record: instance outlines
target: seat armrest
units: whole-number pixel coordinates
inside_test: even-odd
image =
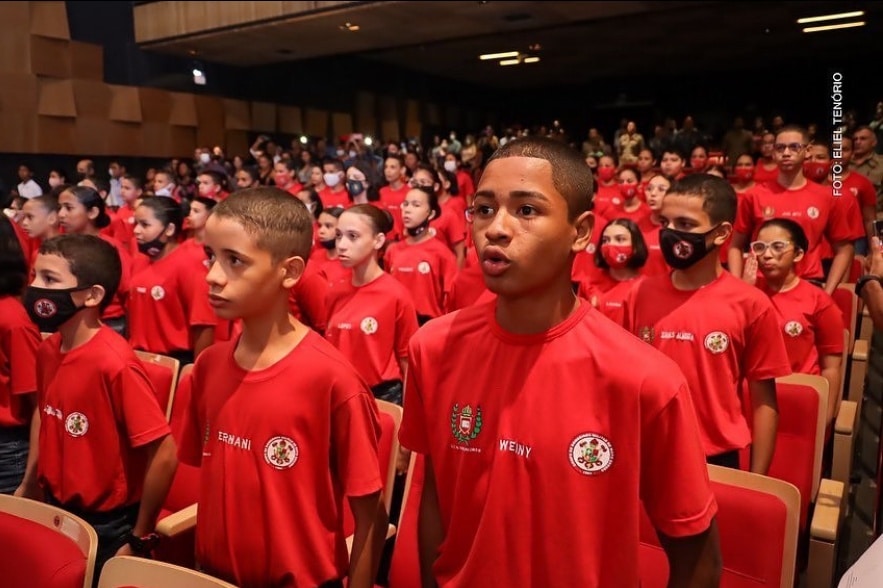
[[[164,518],[157,523],[156,528],[156,532],[161,535],[167,537],[174,537],[195,527],[197,519],[197,504],[193,504]]]
[[[834,543],[838,536],[842,505],[844,497],[845,485],[841,482],[828,479],[822,479],[819,488],[815,504],[815,508],[810,527],[810,533],[811,537]]]
[[[849,435],[853,434],[856,420],[857,408],[857,403],[853,401],[845,400],[841,401],[839,410],[835,420],[834,427],[835,433],[840,434]]]
[[[857,339],[855,342],[852,355],[852,359],[867,362],[868,358],[868,341],[861,339]]]

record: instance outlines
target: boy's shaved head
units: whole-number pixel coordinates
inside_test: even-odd
[[[259,186],[238,191],[215,207],[212,212],[212,216],[234,220],[239,223],[254,237],[258,247],[270,253],[275,263],[296,255],[307,261],[312,245],[313,218],[306,206],[297,198],[275,187]]]
[[[550,162],[552,169],[552,178],[555,189],[566,199],[568,206],[568,217],[571,221],[592,208],[593,180],[591,170],[578,152],[557,141],[543,137],[525,137],[508,142],[497,150],[488,161],[488,165],[495,160],[510,157],[526,157],[542,159]]]
[[[668,191],[666,195],[682,195],[703,198],[703,209],[713,224],[725,222],[735,223],[737,196],[734,189],[729,182],[719,177],[708,174],[695,174],[675,182]]]

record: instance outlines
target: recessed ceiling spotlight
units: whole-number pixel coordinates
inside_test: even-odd
[[[539,43],[535,43],[528,46],[529,50],[534,51],[538,51],[542,49],[542,45]]]
[[[512,58],[520,56],[518,51],[510,51],[508,52],[504,52],[487,54],[483,54],[479,56],[479,60],[490,60]]]
[[[360,30],[360,26],[349,22],[345,23],[339,27],[341,31],[342,30],[351,32],[355,32],[359,30]]]

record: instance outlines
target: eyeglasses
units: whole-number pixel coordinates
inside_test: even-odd
[[[415,179],[411,179],[408,183],[409,187],[415,188],[417,187],[428,188],[432,188],[433,186],[432,182],[428,183],[422,183],[419,181]]]
[[[785,252],[792,243],[791,241],[776,240],[771,242],[755,241],[750,244],[751,251],[757,255],[763,255],[769,247],[775,255],[780,255]]]
[[[792,152],[799,152],[807,146],[800,143],[794,143],[778,143],[774,144],[775,151],[780,153],[784,153],[786,149],[790,150]]]

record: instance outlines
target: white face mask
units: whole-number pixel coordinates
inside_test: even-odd
[[[350,150],[348,153],[348,154],[350,158],[354,158],[357,156],[357,152],[354,150]]]
[[[323,180],[326,185],[333,188],[340,184],[340,174],[336,172],[332,173],[327,173],[323,174]]]
[[[114,178],[114,172],[112,168],[109,168],[108,173],[108,175],[112,178]]]
[[[170,188],[167,186],[156,191],[155,194],[157,196],[171,197],[171,192]]]
[[[449,172],[454,174],[457,170],[457,165],[456,161],[445,161],[444,164],[444,169]]]
[[[199,157],[201,163],[206,164],[207,164],[211,161],[211,157],[209,153],[202,152]]]
[[[62,184],[62,183],[61,179],[54,177],[49,177],[48,182],[49,186],[54,188],[55,187]]]
[[[342,149],[337,149],[336,152],[337,157],[340,158],[344,156],[345,155],[345,151]]]

